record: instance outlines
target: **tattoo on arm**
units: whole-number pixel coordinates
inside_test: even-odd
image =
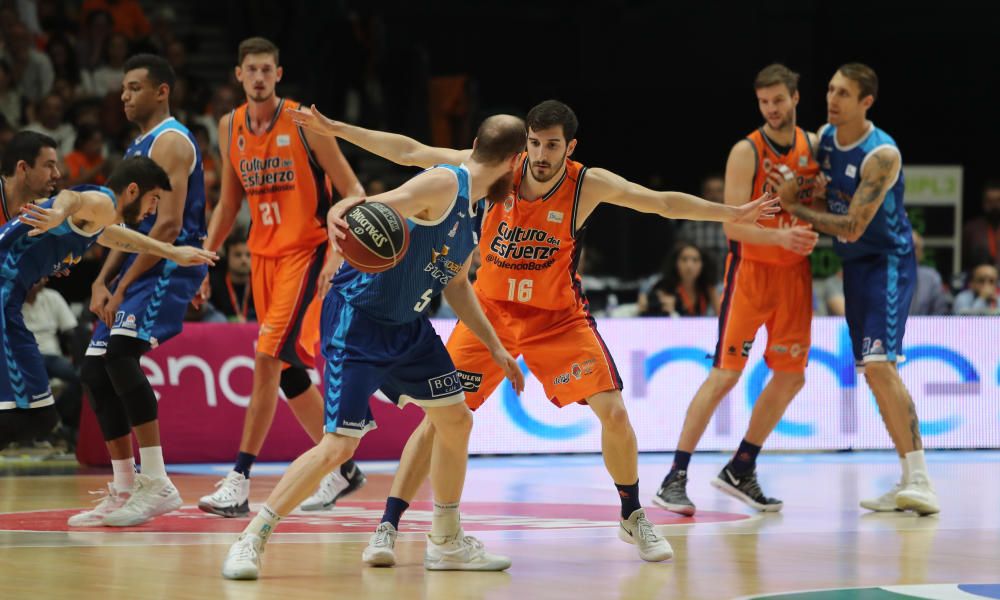
[[[852,199],[847,214],[841,215],[820,212],[801,205],[796,205],[791,212],[795,216],[812,224],[817,230],[854,241],[862,235],[881,205],[884,196],[883,191],[896,169],[896,160],[882,153],[871,154],[874,164],[862,179]]]

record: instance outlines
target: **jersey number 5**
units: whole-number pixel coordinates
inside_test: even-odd
[[[421,299],[416,303],[414,307],[414,311],[419,312],[423,311],[432,300],[432,289],[428,289],[421,295]]]
[[[516,296],[516,300],[523,303],[531,302],[533,289],[533,279],[523,279],[519,281],[509,277],[508,301],[514,301]]]
[[[262,224],[267,225],[281,224],[281,219],[278,202],[266,202],[258,205],[261,213],[261,220]]]

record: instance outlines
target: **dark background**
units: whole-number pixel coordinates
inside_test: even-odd
[[[799,125],[815,131],[825,120],[825,86],[838,65],[853,61],[866,62],[880,74],[880,92],[869,118],[896,138],[907,164],[962,164],[965,168],[965,215],[978,215],[980,187],[985,179],[999,176],[997,148],[1000,56],[995,2],[914,3],[841,1],[757,2],[473,2],[439,1],[405,3],[231,2],[229,33],[233,45],[250,33],[273,36],[282,48],[285,82],[335,115],[342,109],[341,82],[361,76],[357,50],[340,42],[360,23],[369,33],[370,65],[384,89],[388,102],[373,124],[428,140],[426,79],[435,75],[469,74],[476,109],[471,118],[473,129],[481,116],[501,111],[523,114],[541,99],[558,98],[573,107],[581,121],[575,158],[588,165],[604,167],[654,188],[697,192],[700,180],[709,173],[722,171],[731,145],[761,122],[752,88],[754,73],[772,61],[783,62],[801,74]],[[589,267],[628,277],[655,271],[671,240],[671,225],[657,218],[605,205],[594,214],[588,239]]]

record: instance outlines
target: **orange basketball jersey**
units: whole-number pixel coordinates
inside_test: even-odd
[[[247,103],[232,111],[229,129],[229,159],[239,178],[250,205],[251,223],[248,246],[252,254],[261,256],[278,257],[318,246],[326,240],[326,213],[332,201],[324,172],[315,159],[303,132],[293,122],[286,109],[298,107],[298,103],[283,98],[279,104],[269,127],[262,135],[251,133]]]
[[[781,164],[787,166],[797,177],[802,199],[808,202],[819,167],[813,156],[808,137],[802,129],[797,127],[795,131],[794,143],[787,153],[781,154],[759,128],[746,137],[754,149],[756,161],[751,200],[756,198],[768,191],[774,191],[768,180],[768,175]],[[792,265],[808,259],[807,257],[791,252],[781,247],[740,242],[730,242],[737,247],[733,251],[745,259],[777,265]],[[805,224],[786,211],[781,211],[772,219],[759,221],[762,226],[770,228],[784,228]]]
[[[582,285],[576,270],[579,254],[575,225],[579,194],[586,168],[582,164],[567,159],[565,172],[550,192],[537,200],[530,201],[519,197],[520,184],[529,169],[525,153],[515,174],[513,187],[504,202],[491,205],[484,216],[479,246],[482,262],[475,285],[479,293],[490,299],[528,305],[545,310],[576,310],[583,307]]]

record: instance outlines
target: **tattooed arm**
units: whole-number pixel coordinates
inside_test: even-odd
[[[872,160],[863,165],[861,180],[850,203],[847,215],[839,215],[820,211],[798,204],[794,199],[782,197],[783,208],[798,218],[810,223],[819,231],[840,237],[848,242],[855,242],[860,238],[874,217],[882,203],[890,187],[896,182],[901,165],[899,152],[889,148],[884,148],[869,156]]]

